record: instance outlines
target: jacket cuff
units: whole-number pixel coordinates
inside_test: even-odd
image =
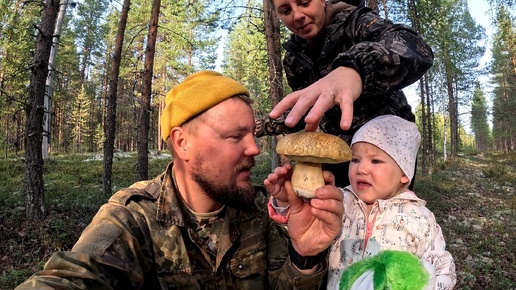
[[[289,280],[293,282],[294,289],[321,289],[320,286],[325,280],[324,278],[328,268],[327,258],[319,263],[319,267],[314,273],[310,274],[304,274],[298,271],[292,263],[289,256],[286,262],[286,267],[285,272]]]
[[[332,62],[332,70],[333,70],[339,67],[346,67],[351,68],[357,71],[359,74],[361,78],[363,86],[364,86],[365,77],[363,68],[361,66],[357,61],[353,59],[342,58],[338,58]]]
[[[267,205],[268,213],[270,218],[275,222],[279,224],[287,224],[290,212],[288,208],[285,214],[286,215],[279,214],[276,210],[273,204],[273,197],[271,196]]]

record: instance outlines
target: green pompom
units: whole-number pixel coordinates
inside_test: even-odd
[[[423,290],[426,286],[430,278],[429,274],[418,257],[408,252],[391,250],[385,250],[374,256],[363,259],[353,264],[345,270],[341,277],[339,290],[349,290],[358,278],[368,271],[373,271],[374,275],[373,281],[375,290]]]

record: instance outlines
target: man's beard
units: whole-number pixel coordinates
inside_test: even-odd
[[[196,169],[192,175],[193,179],[202,189],[208,197],[216,201],[239,210],[240,210],[249,212],[257,208],[254,203],[255,193],[255,189],[251,182],[244,186],[238,187],[236,183],[236,174],[243,169],[251,169],[255,164],[254,158],[247,158],[239,165],[234,169],[232,175],[228,184],[223,184],[218,180],[212,180],[202,174],[204,171],[201,166],[202,162],[202,158],[200,158],[195,161],[197,170]]]

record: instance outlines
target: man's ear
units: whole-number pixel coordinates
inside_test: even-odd
[[[177,157],[181,159],[186,161],[190,159],[189,142],[189,136],[185,130],[183,128],[179,127],[175,127],[171,130],[170,139],[170,144],[172,147]]]

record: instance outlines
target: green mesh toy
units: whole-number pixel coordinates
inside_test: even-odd
[[[408,252],[391,250],[386,250],[375,255],[356,262],[346,269],[341,276],[339,290],[419,290],[434,289],[435,287],[433,266],[429,263],[424,263],[416,256]]]

